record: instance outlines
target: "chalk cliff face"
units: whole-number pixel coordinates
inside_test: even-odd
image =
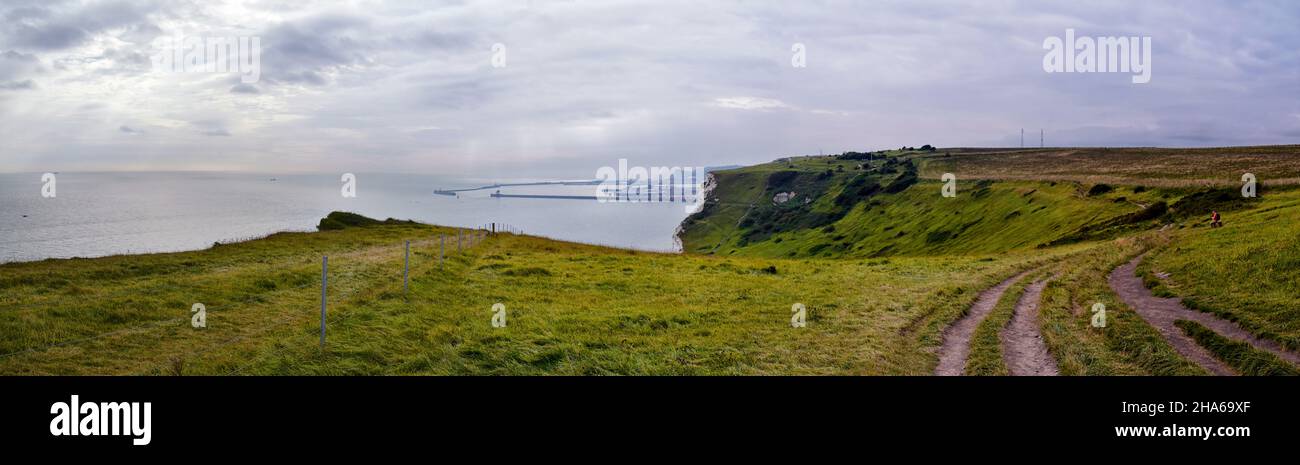
[[[793,199],[797,196],[797,192],[780,192],[773,196],[772,200],[774,204],[783,204]]]
[[[677,226],[673,236],[674,245],[674,249],[680,252],[685,252],[684,244],[682,238],[683,234],[685,234],[686,228],[692,217],[699,215],[705,210],[709,202],[716,202],[714,191],[718,183],[716,176],[710,171],[706,175],[703,185],[703,192],[696,203],[697,207],[692,213]]]

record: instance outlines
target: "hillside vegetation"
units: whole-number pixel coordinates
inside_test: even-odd
[[[1251,173],[1263,184],[1290,185],[1300,183],[1300,145],[1261,146],[1208,148],[1071,148],[1015,149],[948,149],[923,157],[921,172],[924,178],[938,179],[943,173],[954,173],[960,178],[1011,180],[1068,181],[1090,184],[1100,183],[1170,187],[1240,186],[1242,174]]]
[[[1063,256],[1047,267],[1055,276],[1042,294],[1042,335],[1063,374],[1202,374],[1206,371],[1184,359],[1114,294],[1107,284],[1108,273],[1137,255],[1150,252],[1141,269],[1158,294],[1182,297],[1185,305],[1234,321],[1256,336],[1275,341],[1292,350],[1300,347],[1300,191],[1291,186],[1300,172],[1300,145],[1219,149],[962,149],[900,150],[822,157],[797,157],[751,167],[714,173],[716,185],[703,209],[685,222],[680,237],[687,252],[704,255],[842,259],[921,257],[959,259],[966,256],[1005,253],[1044,253],[1068,244],[1085,246],[1082,252]],[[1178,326],[1241,374],[1295,373],[1295,367],[1243,344],[1234,343],[1185,321]],[[977,331],[971,369],[978,373],[1003,374],[995,342],[1013,297],[1025,283],[1017,284],[994,314],[994,323]],[[1091,327],[1089,307],[1104,304],[1109,316],[1106,330]],[[1258,198],[1243,198],[1240,192],[1242,173],[1256,175]],[[944,172],[956,175],[956,198],[941,196]],[[883,188],[908,175],[900,167],[914,167],[917,177],[900,190]],[[1216,209],[1225,216],[1224,228],[1209,228],[1209,214]],[[802,202],[783,201],[776,194],[793,191]]]
[[[1108,278],[1116,268],[1142,255],[1139,273],[1157,295],[1182,297],[1186,306],[1221,316],[1256,337],[1300,349],[1300,195],[1288,179],[1300,176],[1300,146],[1211,149],[947,149],[927,147],[794,158],[713,173],[707,202],[681,225],[682,254],[646,253],[499,233],[458,247],[451,228],[335,212],[322,219],[316,233],[287,233],[190,252],[0,264],[0,374],[566,374],[729,374],[932,374],[948,329],[964,317],[982,292],[1019,274],[1047,281],[1037,308],[1040,338],[1062,375],[1204,375],[1207,363],[1188,360],[1184,349],[1118,297]],[[1176,327],[1235,374],[1296,374],[1287,361],[1185,319]],[[1021,278],[973,333],[966,374],[1007,374],[999,337],[1028,281]],[[319,346],[321,256],[329,256],[327,343]],[[1261,185],[1257,199],[1240,196],[1240,172],[1256,173]],[[191,327],[195,303],[206,306],[207,328]],[[793,305],[806,307],[807,327],[791,327]],[[944,172],[956,175],[956,197],[944,197]],[[410,241],[409,287],[403,288],[405,242]],[[495,304],[503,305],[506,327],[492,326]],[[1209,211],[1223,212],[1224,227],[1209,228]],[[1105,308],[1105,326],[1094,326],[1096,308]]]
[[[1028,254],[955,259],[908,258],[864,260],[733,258],[636,252],[499,233],[460,253],[447,241],[447,261],[439,267],[436,234],[455,234],[452,229],[394,221],[384,223],[331,214],[344,226],[319,233],[289,233],[192,252],[4,264],[0,273],[0,374],[924,374],[934,363],[914,335],[933,342],[948,320],[961,312],[978,289],[1043,257]],[[321,255],[329,255],[329,298],[327,342],[323,350],[318,346]],[[412,240],[409,295],[402,292],[403,243]],[[807,328],[791,328],[791,307],[797,302],[807,306]],[[191,305],[206,305],[207,328],[191,328]],[[505,305],[508,326],[495,329],[490,322],[496,302]]]
[[[1300,189],[1273,192],[1265,196],[1257,207],[1224,213],[1224,227],[1210,229],[1208,216],[1195,218],[1171,230],[1172,240],[1152,253],[1144,272],[1149,285],[1168,295],[1182,296],[1189,307],[1213,313],[1235,322],[1261,337],[1274,340],[1289,348],[1300,349],[1300,217]]]
[[[1256,173],[1261,196],[1271,189],[1291,189],[1282,177],[1300,173],[1300,146],[1230,148],[1221,155],[1204,148],[1184,152],[1171,149],[1077,149],[1067,156],[1058,151],[1025,151],[960,149],[902,150],[820,157],[797,157],[739,169],[713,172],[715,186],[703,208],[684,222],[680,236],[685,250],[691,253],[777,257],[867,257],[987,253],[1038,248],[1085,241],[1111,239],[1169,224],[1208,216],[1211,210],[1233,211],[1254,208],[1262,199],[1242,199],[1237,188],[1227,187],[1221,170]],[[942,173],[954,173],[956,197],[943,197]],[[1125,183],[1083,182],[1052,174],[1071,170],[1081,179],[1123,179]],[[793,200],[780,201],[782,194],[795,193]]]

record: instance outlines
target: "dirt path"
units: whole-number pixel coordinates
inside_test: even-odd
[[[1136,267],[1144,257],[1139,256],[1114,271],[1109,278],[1110,285],[1125,303],[1136,309],[1141,316],[1160,331],[1173,344],[1172,334],[1192,344],[1198,351],[1209,353],[1183,334],[1181,329],[1173,325],[1174,320],[1189,320],[1194,321],[1226,337],[1245,342],[1258,349],[1270,352],[1293,364],[1300,365],[1300,354],[1284,349],[1274,341],[1258,338],[1234,323],[1209,313],[1191,310],[1181,304],[1181,299],[1155,297],[1143,284],[1142,280],[1136,274]],[[1185,356],[1193,358],[1175,345],[1176,349]],[[1217,374],[1231,374],[1224,373],[1211,369]],[[1218,364],[1218,359],[1209,358]]]
[[[974,331],[978,326],[993,309],[1007,289],[1030,272],[1026,271],[1007,279],[993,287],[982,291],[975,302],[964,316],[945,331],[943,341],[938,353],[939,361],[934,374],[941,376],[961,376],[964,372],[970,350],[970,341]]]
[[[1004,361],[1011,376],[1055,376],[1059,374],[1057,364],[1049,352],[1040,334],[1039,327],[1039,303],[1047,280],[1039,280],[1026,287],[1024,293],[1016,304],[1013,316],[1008,326],[1001,333]]]

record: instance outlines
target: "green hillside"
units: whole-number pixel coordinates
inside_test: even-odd
[[[1293,148],[1235,148],[1220,156],[1197,150],[1204,164],[1147,183],[1141,175],[1186,159],[1186,152],[1149,149],[1106,149],[1130,165],[1110,167],[1089,153],[928,148],[783,159],[761,165],[714,172],[706,205],[681,225],[682,254],[646,253],[499,233],[460,248],[447,238],[440,264],[438,235],[455,238],[452,228],[333,212],[311,233],[284,233],[200,251],[2,264],[0,278],[0,374],[656,374],[929,374],[936,371],[940,350],[951,345],[946,330],[963,318],[981,293],[1019,274],[1047,280],[1037,307],[1040,338],[1062,375],[1200,375],[1226,371],[1191,359],[1167,336],[1170,330],[1184,334],[1237,374],[1295,374],[1293,363],[1185,319],[1163,332],[1122,299],[1110,279],[1114,270],[1142,255],[1138,271],[1156,294],[1182,297],[1187,306],[1235,322],[1252,336],[1294,349],[1300,346],[1300,190],[1281,178],[1260,175],[1259,198],[1243,198],[1227,181],[1243,170],[1286,175],[1300,159]],[[1027,281],[1014,282],[972,336],[966,374],[1007,374],[1000,336]],[[328,342],[318,346],[321,258],[329,255]],[[191,307],[198,302],[207,307],[207,328],[191,327]],[[807,327],[791,327],[793,305],[807,307]],[[404,242],[412,242],[408,289],[403,291]],[[943,197],[941,176],[956,174],[956,197]],[[492,327],[493,305],[504,305],[507,327]],[[1208,227],[1209,211],[1223,212],[1224,228]],[[1091,308],[1106,309],[1106,326],[1094,326]],[[1058,163],[1078,172],[1061,176]]]
[[[335,214],[323,232],[278,234],[262,239],[191,252],[0,264],[0,374],[711,374],[925,374],[933,364],[925,346],[969,303],[978,289],[1052,255],[1024,254],[956,259],[916,258],[853,260],[734,258],[636,252],[500,233],[460,252],[448,241],[446,262],[439,267],[436,234],[455,234],[448,228],[394,221],[382,222]],[[329,255],[329,321],[326,348],[318,347],[321,255]],[[409,295],[402,292],[403,243],[410,240],[412,252]],[[807,328],[791,328],[791,307],[798,302],[807,306]],[[207,328],[191,328],[191,306],[199,302],[207,307]],[[496,302],[507,308],[507,327],[493,328],[491,319]]]
[[[1067,182],[997,181],[957,176],[955,198],[941,196],[942,182],[916,179],[912,170],[939,151],[882,152],[883,159],[862,161],[833,157],[809,157],[714,173],[716,185],[702,210],[684,221],[681,237],[684,249],[691,253],[777,257],[876,257],[902,255],[975,254],[1031,249],[1090,239],[1114,237],[1118,233],[1139,230],[1166,213],[1166,206],[1195,191]],[[795,200],[777,204],[773,197],[780,192],[796,192]]]
[[[1144,269],[1148,284],[1167,294],[1182,296],[1190,307],[1217,314],[1236,322],[1261,337],[1274,340],[1293,349],[1300,349],[1300,247],[1300,190],[1278,190],[1265,195],[1257,208],[1228,211],[1224,213],[1224,227],[1210,229],[1208,217],[1191,219],[1171,231],[1171,240],[1153,252]]]
[[[1111,270],[1147,252],[1139,270],[1158,295],[1182,297],[1185,305],[1233,321],[1255,336],[1294,350],[1300,347],[1300,228],[1300,189],[1293,187],[1300,160],[1300,146],[1219,149],[1072,149],[1068,150],[950,149],[875,152],[863,161],[861,154],[784,159],[762,165],[714,173],[715,186],[704,208],[684,223],[680,236],[687,253],[726,256],[843,259],[928,257],[958,260],[969,255],[1045,253],[1073,243],[1086,247],[1081,252],[1060,256],[1038,274],[1054,276],[1042,295],[1042,336],[1064,374],[1205,374],[1205,370],[1185,360],[1150,326],[1116,295],[1106,280]],[[1225,338],[1190,321],[1179,321],[1178,328],[1237,372],[1245,374],[1295,374],[1296,367],[1264,351]],[[978,373],[1005,373],[996,339],[1001,325],[989,321],[1006,321],[1010,295],[975,336],[970,369]],[[1090,326],[1088,309],[1097,303],[1108,309],[1109,324],[1104,331]],[[1250,172],[1258,178],[1257,198],[1243,198],[1237,178]],[[918,179],[900,190],[886,188],[909,175],[905,168],[892,173],[887,167],[915,167]],[[956,198],[941,196],[943,173],[956,174]],[[1209,229],[1209,214],[1216,210],[1224,215],[1226,227]],[[801,202],[775,202],[776,193],[794,191]],[[1016,295],[1026,282],[1019,282],[1010,293]]]

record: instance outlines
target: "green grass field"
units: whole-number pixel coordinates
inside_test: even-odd
[[[902,192],[875,191],[830,223],[784,230],[770,225],[771,219],[798,224],[818,214],[818,204],[777,206],[763,182],[774,171],[796,169],[812,175],[833,167],[823,199],[848,189],[854,175],[837,165],[863,162],[827,157],[808,157],[717,173],[716,208],[687,222],[682,242],[688,251],[727,256],[862,258],[1044,252],[1068,244],[1081,244],[1088,252],[1070,255],[1054,264],[1061,277],[1047,285],[1041,304],[1043,337],[1064,374],[1089,375],[1148,374],[1205,374],[1203,369],[1184,360],[1110,291],[1105,277],[1115,267],[1148,250],[1155,250],[1141,268],[1159,295],[1183,297],[1187,305],[1235,321],[1259,337],[1271,339],[1293,349],[1300,346],[1298,252],[1300,192],[1288,186],[1300,171],[1300,146],[1183,149],[940,149],[936,151],[887,151],[875,155],[914,162],[922,179]],[[996,337],[1013,304],[1005,295],[1002,304],[976,333],[968,368],[976,374],[1004,374]],[[1261,199],[1241,199],[1233,186],[1244,171],[1254,173],[1261,183]],[[1110,325],[1104,331],[1091,327],[1089,309],[1098,302],[1107,307]],[[939,179],[944,172],[957,174],[957,198],[943,198]],[[1211,209],[1225,213],[1228,227],[1210,230],[1207,222]],[[1286,370],[1243,370],[1243,374],[1282,373]],[[781,216],[763,214],[763,209],[788,211]],[[1164,277],[1156,283],[1150,268],[1158,268]],[[749,224],[747,216],[770,220]]]
[[[924,156],[921,172],[923,178],[937,179],[945,172],[955,173],[959,178],[1077,182],[1086,184],[1103,183],[1160,187],[1239,186],[1242,173],[1252,173],[1264,184],[1300,184],[1300,166],[1296,159],[1300,145],[1204,148],[1069,148],[995,149],[945,149],[938,153]]]
[[[1207,374],[1204,370],[1180,357],[1160,336],[1156,329],[1149,326],[1130,308],[1119,300],[1107,284],[1106,277],[1111,270],[1152,246],[1158,239],[1148,236],[1120,239],[1103,243],[1088,252],[1057,263],[1053,272],[1058,276],[1046,286],[1040,304],[1042,338],[1058,363],[1062,375],[1198,375]],[[1093,307],[1101,303],[1106,313],[1106,327],[1092,327]]]
[[[502,234],[451,258],[439,269],[433,236],[450,230],[411,224],[394,224],[315,233],[292,233],[195,252],[39,262],[3,265],[6,294],[0,305],[0,371],[9,374],[890,374],[927,372],[930,362],[923,348],[897,350],[929,317],[962,308],[964,296],[1036,258],[1026,255],[993,258],[845,260],[731,258],[635,252]],[[328,342],[324,351],[318,347],[320,255],[330,255]],[[402,296],[402,242],[413,240],[410,295]],[[190,327],[190,307],[196,301],[208,306],[206,329]],[[791,328],[791,305],[802,302],[808,309],[807,328]],[[507,327],[491,327],[492,305],[499,302],[507,307]]]
[[[1210,229],[1208,216],[1187,221],[1174,230],[1172,241],[1154,252],[1147,268],[1150,277],[1153,271],[1167,275],[1164,279],[1148,277],[1148,281],[1159,286],[1164,293],[1181,296],[1190,307],[1217,314],[1237,323],[1258,336],[1274,340],[1293,349],[1300,348],[1300,312],[1297,300],[1300,294],[1300,190],[1280,190],[1265,193],[1257,208],[1224,213],[1224,227]]]

